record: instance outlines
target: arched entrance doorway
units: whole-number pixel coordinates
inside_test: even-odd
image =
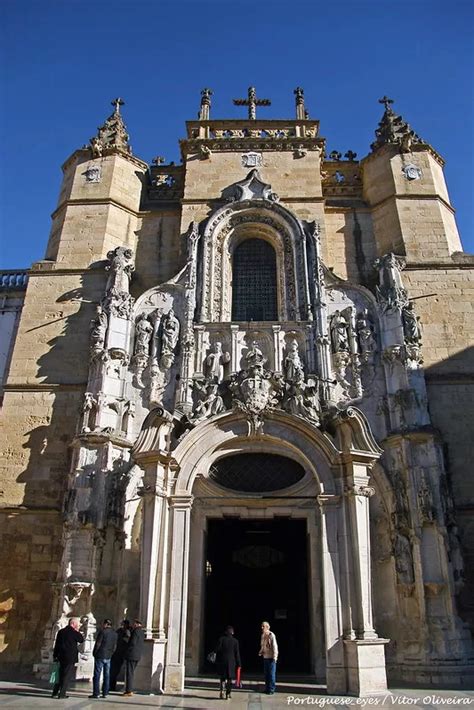
[[[185,673],[198,672],[212,633],[210,612],[206,610],[207,572],[212,574],[212,560],[206,557],[211,550],[220,565],[224,556],[216,540],[228,526],[231,557],[238,564],[267,564],[291,556],[291,543],[301,549],[303,534],[295,529],[305,530],[307,544],[305,592],[307,597],[309,666],[315,675],[325,667],[328,693],[366,694],[386,690],[384,640],[377,637],[372,622],[368,498],[371,494],[368,470],[380,453],[362,414],[355,409],[336,415],[324,433],[301,418],[278,411],[268,412],[257,435],[249,433],[247,418],[239,411],[219,415],[195,427],[175,448],[172,455],[166,452],[174,422],[164,410],[155,410],[147,417],[133,454],[145,471],[145,495],[142,541],[142,605],[151,651],[150,666],[164,669],[164,688],[169,692],[182,692]],[[304,474],[285,488],[261,492],[228,489],[232,466],[217,463],[243,453],[248,456],[262,454],[282,457],[300,466]],[[260,524],[264,535],[273,534],[276,544],[244,544],[242,537],[246,529],[254,537]],[[294,602],[287,593],[284,604],[274,596],[273,622],[278,623]],[[284,542],[285,520],[287,537],[292,523],[295,532]],[[252,479],[245,470],[243,488]],[[215,541],[208,545],[209,530]],[[303,633],[303,624],[299,620],[299,633]],[[299,579],[291,582],[297,588]]]

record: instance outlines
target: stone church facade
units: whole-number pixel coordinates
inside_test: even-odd
[[[296,117],[288,120],[266,120],[259,115],[266,104],[251,87],[247,99],[248,119],[211,119],[211,90],[203,89],[198,119],[187,123],[180,166],[156,158],[151,167],[133,155],[121,113],[121,100],[88,146],[74,152],[63,166],[64,177],[45,258],[31,267],[27,283],[2,276],[3,311],[22,315],[10,321],[3,395],[1,532],[3,576],[0,656],[6,664],[47,672],[55,635],[71,615],[82,617],[88,634],[78,668],[78,678],[91,677],[93,635],[102,617],[139,616],[146,629],[146,652],[138,670],[143,690],[181,692],[186,675],[207,671],[206,656],[220,627],[233,622],[244,646],[256,653],[261,619],[267,617],[280,640],[283,669],[314,675],[332,693],[362,695],[385,690],[388,680],[465,684],[472,673],[473,580],[468,571],[474,541],[472,455],[473,396],[472,317],[474,258],[463,254],[443,175],[443,158],[395,113],[388,98],[370,153],[359,162],[353,151],[327,153],[318,122],[307,115],[302,88],[295,89]]]

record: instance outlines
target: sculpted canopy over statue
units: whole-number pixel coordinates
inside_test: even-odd
[[[205,361],[206,374],[208,378],[218,383],[222,382],[224,378],[224,365],[230,361],[230,354],[222,350],[222,342],[216,342],[212,347],[210,352]]]
[[[114,250],[108,252],[107,257],[110,263],[105,268],[109,275],[106,286],[106,292],[110,292],[129,293],[129,284],[131,275],[134,271],[134,267],[132,262],[133,252],[130,248],[118,247]]]
[[[330,328],[332,351],[336,353],[343,351],[349,351],[348,328],[348,322],[338,309],[332,316]]]

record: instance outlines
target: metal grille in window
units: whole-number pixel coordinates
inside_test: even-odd
[[[263,239],[248,239],[241,243],[234,252],[233,263],[232,321],[278,321],[276,274],[276,256],[273,247]]]
[[[210,467],[210,478],[222,486],[233,490],[249,492],[262,492],[278,490],[292,486],[303,478],[305,474],[303,467],[294,460],[275,454],[254,453],[250,454],[238,454],[220,459]]]

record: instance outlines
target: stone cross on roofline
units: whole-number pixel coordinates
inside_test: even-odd
[[[394,100],[391,99],[384,95],[385,96],[378,100],[379,103],[384,104],[386,112],[387,111],[388,111],[390,107],[390,105],[394,103]]]
[[[111,103],[115,108],[115,113],[118,114],[120,113],[120,106],[123,106],[125,102],[119,97],[116,97]]]
[[[248,92],[248,99],[234,99],[233,101],[234,105],[243,105],[248,106],[248,120],[256,120],[256,106],[267,106],[271,105],[271,101],[268,99],[258,99],[256,95],[256,91],[255,87],[249,87]]]

